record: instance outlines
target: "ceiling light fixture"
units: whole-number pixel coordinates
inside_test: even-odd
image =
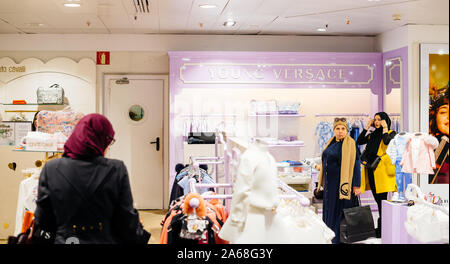
[[[325,27],[319,28],[318,27],[317,31],[322,32],[323,32],[327,31],[328,28],[328,24],[325,24]]]
[[[65,3],[64,6],[67,7],[80,7],[81,5],[77,3]]]
[[[222,24],[227,27],[231,27],[236,25],[236,21],[230,20],[227,21]]]
[[[199,7],[202,8],[207,9],[216,8],[217,6],[218,5],[210,4],[200,4]]]

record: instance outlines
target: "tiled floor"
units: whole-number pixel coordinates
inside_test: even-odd
[[[141,219],[145,230],[146,230],[151,233],[151,238],[150,236],[149,244],[159,244],[161,232],[161,228],[162,229],[160,224],[164,217],[167,212],[167,210],[140,210],[139,213]]]
[[[145,229],[152,234],[148,244],[159,244],[160,237],[161,233],[161,226],[160,224],[166,214],[167,210],[140,210],[139,213]],[[358,242],[364,244],[381,244],[381,239],[371,238],[364,241]],[[378,212],[373,212],[373,216],[375,225],[376,225],[378,217]],[[6,244],[8,240],[0,240],[0,244]]]
[[[149,232],[151,233],[151,237],[149,241],[149,244],[159,244],[160,237],[161,231],[161,226],[160,224],[164,217],[167,211],[168,210],[140,210],[139,213],[140,217],[145,229]],[[7,239],[0,239],[0,244],[5,244],[7,243]]]

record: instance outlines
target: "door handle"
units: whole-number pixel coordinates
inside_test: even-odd
[[[158,137],[157,136],[156,141],[152,142],[149,143],[152,144],[156,144],[156,150],[159,151],[160,149],[160,138]]]

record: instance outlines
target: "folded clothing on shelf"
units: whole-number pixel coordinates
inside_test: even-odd
[[[13,104],[26,104],[28,103],[24,100],[13,100]]]
[[[59,132],[52,134],[45,133],[41,132],[31,131],[22,139],[21,147],[22,146],[24,150],[45,151],[59,151],[64,149],[64,145],[67,139],[65,135]]]
[[[299,113],[299,109],[300,103],[298,102],[278,102],[278,114],[297,114]]]
[[[302,162],[298,161],[285,160],[281,162],[288,163],[289,163],[290,166],[302,166],[303,164]]]

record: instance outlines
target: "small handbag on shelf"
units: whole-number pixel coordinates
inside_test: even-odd
[[[365,240],[371,237],[376,237],[375,229],[371,209],[369,205],[365,206],[361,206],[360,198],[357,195],[358,199],[359,206],[348,208],[343,209],[343,216],[340,225],[340,242],[345,243],[352,243],[360,241]]]
[[[49,87],[39,87],[37,90],[37,103],[40,104],[61,104],[62,106],[64,99],[64,89],[58,84],[54,84]]]

